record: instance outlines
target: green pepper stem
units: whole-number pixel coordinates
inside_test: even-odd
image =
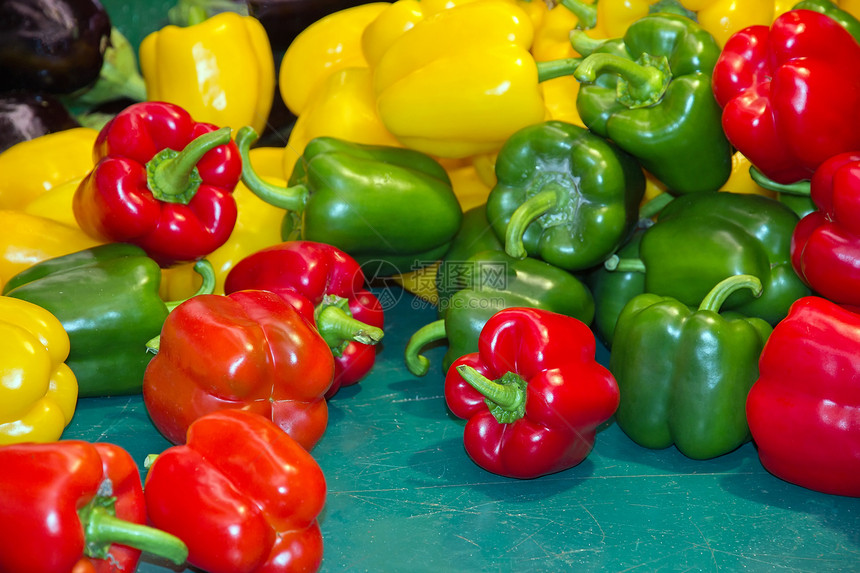
[[[582,61],[582,58],[564,58],[555,60],[536,62],[538,70],[538,82],[544,82],[555,78],[572,75]]]
[[[433,342],[447,338],[447,331],[444,318],[430,323],[422,327],[411,336],[407,344],[405,352],[405,362],[408,370],[415,376],[422,376],[426,375],[429,369],[430,362],[426,357],[422,356],[419,352],[423,347]]]
[[[321,336],[332,350],[334,356],[340,356],[348,342],[353,341],[368,345],[376,345],[383,337],[383,330],[377,327],[372,326],[355,319],[350,313],[347,299],[330,295],[326,295],[315,311],[315,318],[317,330]]]
[[[243,126],[238,132],[235,141],[243,161],[242,174],[242,181],[249,190],[262,200],[274,206],[295,212],[302,212],[307,204],[309,193],[307,186],[303,185],[298,185],[283,187],[264,181],[254,170],[250,160],[250,146],[259,136],[251,126]]]
[[[167,148],[155,155],[146,165],[148,187],[155,198],[161,201],[173,203],[188,204],[196,193],[202,181],[196,166],[205,154],[216,147],[230,142],[231,130],[228,126],[200,135],[192,141],[181,151],[177,151]]]
[[[595,27],[597,23],[597,13],[596,2],[593,4],[587,4],[580,0],[559,0],[559,3],[571,12],[576,16],[580,27],[586,29],[590,29]]]
[[[668,67],[668,61],[665,56],[653,57],[646,53],[636,61],[614,54],[606,53],[593,53],[585,57],[574,73],[574,78],[583,83],[593,83],[601,73],[613,73],[619,76],[617,101],[631,109],[650,106],[659,101],[665,92],[671,79],[671,73]]]
[[[88,510],[83,521],[85,529],[86,547],[86,555],[97,558],[107,558],[105,548],[114,543],[127,546],[168,559],[178,565],[184,563],[188,555],[188,549],[184,542],[177,537],[166,532],[152,527],[123,520],[116,517],[111,510],[105,507],[95,506]]]
[[[748,289],[752,290],[755,297],[761,296],[763,289],[760,279],[752,275],[741,274],[731,276],[718,283],[705,297],[702,301],[699,307],[700,311],[706,310],[718,313],[723,304],[728,297],[736,291],[743,289]]]
[[[488,379],[470,365],[457,365],[457,371],[465,381],[477,391],[484,396],[492,414],[501,423],[511,423],[523,417],[525,408],[526,394],[526,382],[518,375],[512,372],[508,372],[498,381]]]
[[[540,191],[523,202],[513,213],[506,227],[505,242],[505,252],[510,256],[522,260],[528,256],[523,240],[526,229],[534,220],[556,207],[559,201],[559,190],[555,186]]]
[[[605,40],[592,38],[582,29],[574,29],[569,32],[569,40],[575,52],[584,57],[589,55],[602,45]]]
[[[196,296],[206,294],[213,294],[215,289],[216,279],[213,266],[207,259],[202,259],[195,262],[193,269],[202,277],[202,284],[194,294],[186,298],[174,301],[166,302],[165,304],[169,312],[184,302]]]
[[[650,219],[659,214],[668,204],[674,200],[674,196],[667,192],[661,192],[640,206],[639,213],[639,219]]]
[[[772,180],[765,175],[753,165],[749,169],[750,176],[757,184],[766,189],[780,193],[809,197],[811,185],[809,180],[803,180],[789,184],[782,184]]]
[[[644,263],[641,259],[635,258],[622,258],[617,255],[611,255],[604,263],[604,268],[609,271],[620,272],[633,272],[646,273],[646,268]]]

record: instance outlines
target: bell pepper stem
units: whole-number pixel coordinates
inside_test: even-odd
[[[332,350],[334,356],[340,356],[348,343],[354,341],[367,345],[376,345],[383,337],[382,329],[364,323],[354,318],[350,312],[347,299],[327,294],[315,311],[315,319],[318,332]]]
[[[243,126],[237,133],[235,140],[243,161],[242,176],[242,181],[249,190],[262,200],[274,206],[298,213],[303,211],[308,201],[309,191],[305,185],[298,185],[283,187],[264,181],[253,168],[250,159],[250,146],[259,136],[251,126]]]
[[[743,289],[750,289],[755,297],[761,296],[763,289],[762,283],[758,277],[751,275],[741,274],[731,276],[718,283],[705,297],[702,301],[699,307],[699,311],[706,310],[714,312],[718,312],[727,298],[736,291]]]
[[[216,279],[213,266],[206,258],[195,262],[193,269],[202,277],[202,283],[196,292],[190,296],[186,298],[174,301],[166,302],[165,304],[168,310],[171,311],[184,302],[195,296],[206,294],[213,294],[215,289]]]
[[[148,187],[155,198],[161,201],[173,203],[188,204],[196,193],[203,180],[197,170],[197,164],[205,154],[216,147],[229,143],[231,136],[231,130],[228,126],[203,134],[194,139],[181,152],[166,148],[154,156],[146,165]]]
[[[592,38],[582,29],[574,29],[569,32],[569,40],[575,52],[576,52],[582,56],[588,56],[604,43],[605,40]]]
[[[646,268],[644,263],[641,259],[633,258],[622,258],[617,255],[611,255],[604,263],[604,268],[609,271],[624,272],[633,272],[646,273]]]
[[[538,73],[538,82],[544,82],[555,78],[572,75],[582,60],[582,58],[563,58],[561,59],[536,62]]]
[[[631,109],[645,107],[655,104],[662,98],[671,80],[671,73],[666,56],[654,57],[646,53],[636,61],[615,54],[605,53],[593,53],[584,58],[573,74],[576,79],[583,83],[593,83],[601,73],[613,73],[619,75],[616,101]]]
[[[500,380],[490,380],[478,372],[475,368],[465,364],[457,366],[457,371],[466,382],[482,395],[495,418],[501,423],[510,423],[524,417],[526,395],[526,382],[519,376],[512,372],[508,372]]]
[[[639,213],[639,219],[650,219],[658,215],[670,202],[674,200],[674,196],[667,192],[661,192],[640,206]]]
[[[505,250],[509,256],[522,260],[528,256],[523,240],[526,229],[534,220],[556,207],[559,202],[559,188],[552,187],[538,192],[527,199],[513,213],[506,227]]]
[[[758,169],[752,165],[749,170],[750,177],[759,185],[764,188],[775,192],[799,196],[804,196],[808,197],[810,194],[810,180],[803,180],[789,184],[782,184],[772,180],[765,175]]]
[[[446,326],[444,318],[430,323],[422,327],[411,336],[407,344],[405,352],[405,362],[408,370],[415,376],[425,376],[429,370],[430,361],[419,353],[422,348],[431,343],[440,340],[447,339],[447,333]]]
[[[596,2],[593,4],[587,4],[581,0],[559,0],[557,3],[562,5],[576,16],[579,23],[579,27],[586,29],[590,29],[595,27],[597,23],[597,13]]]
[[[110,546],[115,543],[127,546],[168,559],[178,565],[187,561],[188,549],[184,542],[175,536],[164,531],[148,526],[127,521],[116,517],[115,510],[116,498],[112,496],[112,488],[109,481],[105,481],[96,497],[90,503],[79,510],[79,515],[84,528],[85,542],[85,552],[87,556],[104,559],[109,557]]]

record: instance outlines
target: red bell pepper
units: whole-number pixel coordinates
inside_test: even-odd
[[[860,152],[846,152],[828,159],[817,169],[810,182],[810,196],[817,209],[802,218],[793,231],[791,244],[791,261],[795,272],[815,293],[836,303],[860,309]]]
[[[317,519],[325,504],[326,486],[324,474],[311,455],[270,421],[254,413],[240,410],[223,410],[199,418],[189,428],[185,445],[175,446],[156,456],[146,476],[145,491],[147,513],[154,525],[177,536],[188,545],[188,563],[210,573],[275,573],[316,571],[320,566],[323,554],[323,541]]]
[[[712,86],[717,101],[723,109],[722,124],[729,141],[766,177],[778,183],[787,184],[810,178],[818,166],[829,157],[844,152],[860,149],[860,46],[848,31],[828,16],[809,10],[791,10],[778,17],[770,27],[762,25],[751,26],[736,33],[727,40],[714,68]]]
[[[114,573],[135,571],[143,550],[169,559],[179,565],[185,561],[188,550],[184,543],[172,535],[146,525],[145,501],[139,471],[128,452],[113,444],[69,440],[50,443],[23,443],[0,447],[0,571],[11,573]]]
[[[226,276],[224,289],[227,294],[240,290],[259,289],[271,291],[283,296],[309,321],[315,324],[335,356],[335,379],[325,397],[330,398],[342,387],[355,384],[369,372],[375,361],[376,351],[374,347],[383,337],[384,312],[378,299],[365,288],[365,277],[359,265],[350,255],[331,245],[309,241],[288,241],[265,248],[246,257],[237,263]]]
[[[512,307],[492,315],[481,331],[478,352],[465,355],[455,361],[447,373],[445,383],[445,399],[452,413],[467,420],[464,435],[464,445],[469,456],[481,467],[491,472],[508,477],[528,479],[564,470],[579,464],[590,452],[594,444],[597,426],[609,419],[617,409],[620,399],[618,385],[609,370],[595,360],[595,338],[588,326],[574,318],[540,309]]]
[[[760,375],[748,394],[746,405],[748,424],[762,464],[769,472],[786,481],[824,493],[860,497],[860,354],[860,316],[822,297],[811,296],[800,299],[793,304],[787,317],[776,325],[762,352],[759,367]]]
[[[144,102],[131,105],[112,118],[99,132],[94,147],[95,166],[78,186],[73,199],[74,214],[79,225],[88,234],[99,240],[137,244],[162,266],[197,260],[207,255],[225,243],[235,226],[237,209],[232,193],[241,176],[242,162],[238,149],[230,138],[230,129],[193,121],[188,112],[176,105],[162,102]]]
[[[247,290],[226,295],[198,295],[177,306],[168,316],[163,326],[156,355],[146,367],[143,382],[143,400],[154,425],[173,444],[182,444],[191,423],[205,414],[222,409],[241,409],[255,412],[271,420],[310,451],[325,432],[328,416],[327,404],[324,396],[332,382],[334,370],[333,356],[327,344],[310,323],[282,297],[269,291]]]

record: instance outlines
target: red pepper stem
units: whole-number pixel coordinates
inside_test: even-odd
[[[382,329],[363,323],[352,316],[346,298],[330,295],[326,295],[315,311],[315,318],[317,330],[336,356],[340,356],[349,342],[354,341],[367,345],[376,345],[383,337]]]
[[[505,250],[509,256],[522,260],[528,256],[523,240],[527,228],[534,220],[552,210],[559,204],[560,194],[558,187],[552,187],[540,191],[527,199],[514,211],[506,227]]]
[[[203,134],[192,140],[183,150],[178,151],[167,148],[159,152],[146,164],[147,178],[147,184],[154,197],[160,201],[173,203],[188,204],[196,193],[202,181],[196,166],[205,154],[216,147],[229,143],[231,136],[231,130],[228,126]]]
[[[811,185],[809,180],[803,180],[789,184],[782,184],[772,180],[763,174],[760,170],[752,165],[749,170],[750,177],[759,185],[766,189],[780,193],[798,196],[810,196]]]
[[[604,268],[609,271],[624,272],[633,272],[646,273],[646,268],[644,263],[641,259],[635,258],[622,258],[617,255],[611,255],[604,263]]]
[[[419,354],[420,349],[433,342],[447,338],[447,331],[445,321],[441,319],[430,323],[422,327],[411,336],[407,344],[405,352],[405,362],[408,370],[415,376],[422,376],[426,375],[429,369],[430,362],[427,358]]]
[[[110,505],[105,507],[100,501],[94,506],[89,508],[82,517],[82,523],[85,529],[86,548],[85,552],[87,556],[97,558],[109,558],[109,546],[114,543],[134,548],[169,560],[178,565],[187,561],[188,549],[184,542],[177,537],[159,529],[123,520],[116,517]]]
[[[763,287],[760,279],[752,275],[741,274],[731,276],[718,283],[705,297],[702,301],[699,307],[700,312],[706,310],[718,313],[726,299],[736,291],[743,289],[748,289],[752,290],[755,297],[759,297],[762,293]]]
[[[525,408],[526,394],[526,382],[518,375],[512,372],[508,372],[498,381],[490,380],[468,365],[459,365],[456,370],[468,384],[485,397],[491,412],[500,423],[511,423],[523,417]]]
[[[188,297],[180,300],[166,302],[165,304],[169,312],[184,302],[196,296],[204,294],[213,294],[215,289],[216,279],[213,266],[207,259],[202,259],[194,263],[194,271],[198,273],[202,279],[202,284],[195,293]]]
[[[549,61],[536,62],[538,73],[538,82],[543,82],[560,77],[572,75],[582,61],[582,58],[563,58]]]
[[[596,2],[593,4],[587,4],[581,0],[559,0],[557,3],[563,6],[574,14],[579,22],[579,27],[586,29],[591,29],[595,27],[597,23],[597,13]]]
[[[243,161],[242,180],[247,188],[263,201],[279,208],[298,213],[303,211],[308,201],[309,191],[306,185],[298,185],[283,187],[267,182],[254,170],[250,160],[250,146],[259,136],[251,126],[244,126],[238,130],[235,141]]]
[[[636,61],[615,54],[605,53],[592,53],[586,57],[574,72],[574,78],[583,83],[593,83],[601,73],[614,73],[619,76],[616,101],[631,109],[645,107],[655,104],[662,98],[671,80],[671,73],[666,56],[654,57],[645,53]]]

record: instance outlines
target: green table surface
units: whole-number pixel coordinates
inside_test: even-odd
[[[441,361],[445,348],[440,345],[426,353],[434,364],[426,378],[416,378],[407,371],[402,358],[407,339],[416,328],[436,318],[434,309],[396,287],[376,293],[387,297],[385,336],[374,370],[356,386],[344,388],[329,401],[330,419],[326,433],[312,453],[325,473],[329,496],[320,521],[326,547],[322,571],[420,572],[595,571],[860,571],[860,499],[822,494],[781,481],[761,467],[754,445],[748,444],[730,454],[708,461],[690,460],[673,448],[656,451],[636,446],[613,422],[604,426],[588,459],[570,470],[528,481],[504,478],[482,470],[467,457],[462,445],[463,422],[449,413],[444,400]],[[152,425],[140,396],[81,399],[75,417],[63,437],[116,443],[128,449],[142,469],[145,456],[171,446]],[[140,572],[171,571],[175,569],[144,557]],[[608,354],[600,347],[598,357],[605,363]]]
[[[407,339],[418,327],[436,318],[434,309],[395,287],[378,294],[387,294],[385,338],[373,371],[358,385],[343,389],[329,402],[330,420],[326,434],[312,453],[325,473],[328,487],[327,505],[320,518],[326,548],[322,571],[420,572],[597,571],[764,571],[795,572],[860,571],[860,499],[821,494],[781,481],[762,468],[753,443],[711,461],[690,460],[673,448],[654,452],[636,445],[611,421],[603,428],[589,457],[571,470],[529,481],[508,479],[484,471],[467,458],[462,445],[463,422],[448,413],[443,396],[442,345],[425,353],[435,364],[426,378],[415,378],[406,369],[402,358]],[[80,399],[74,419],[62,438],[116,443],[128,449],[143,470],[143,458],[171,446],[153,427],[140,396]],[[176,2],[172,0],[137,1],[104,0],[113,22],[136,46],[146,34],[165,25],[165,9]],[[144,556],[138,571],[154,573],[186,570]],[[606,364],[607,354],[601,347],[598,358]]]

